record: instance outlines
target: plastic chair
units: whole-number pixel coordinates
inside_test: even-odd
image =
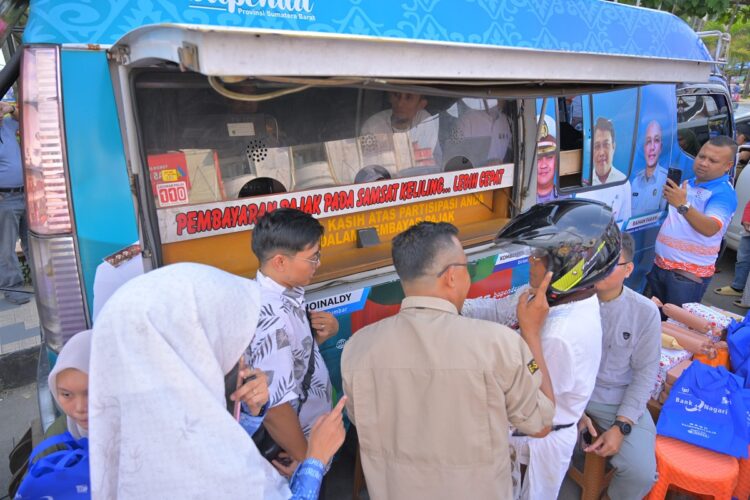
[[[599,500],[607,489],[617,469],[610,465],[607,457],[600,456],[592,452],[584,453],[581,461],[580,452],[574,454],[569,466],[568,475],[581,489],[581,500]],[[601,434],[604,430],[596,426],[597,433]]]
[[[670,486],[672,485],[698,495],[711,495],[717,500],[731,500],[734,488],[738,481],[739,465],[736,458],[718,453],[678,440],[662,436],[656,436],[656,450],[657,468],[659,479],[646,498],[649,500],[664,499]]]
[[[739,473],[737,485],[733,492],[733,497],[734,497],[740,500],[745,500],[750,498],[750,459],[739,459]]]

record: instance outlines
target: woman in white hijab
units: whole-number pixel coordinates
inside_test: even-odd
[[[58,356],[54,367],[48,377],[49,390],[60,408],[66,416],[67,430],[77,440],[88,436],[88,396],[89,362],[91,346],[91,330],[86,330],[76,334],[66,343]],[[57,428],[57,422],[52,426]],[[47,432],[53,434],[58,432]]]
[[[256,283],[207,266],[195,264],[177,264],[153,271],[129,281],[116,292],[102,309],[94,329],[91,358],[90,417],[91,488],[93,498],[226,498],[279,499],[292,497],[288,484],[260,454],[249,436],[226,409],[224,379],[250,343],[257,323],[260,300]],[[308,455],[325,448],[312,462],[327,461],[343,441],[343,431],[340,414],[322,417],[329,448],[310,445]],[[298,472],[306,470],[307,459]]]

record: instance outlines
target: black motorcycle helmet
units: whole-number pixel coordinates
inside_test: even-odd
[[[621,246],[619,228],[615,222],[611,208],[602,203],[589,200],[570,199],[539,204],[512,219],[498,234],[495,240],[496,245],[520,244],[530,247],[533,253],[542,254],[547,257],[547,270],[554,273],[546,295],[551,305],[561,298],[574,292],[590,288],[598,281],[609,275],[618,263]]]

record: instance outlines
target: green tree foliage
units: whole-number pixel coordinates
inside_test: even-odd
[[[720,20],[726,25],[731,24],[736,20],[750,21],[750,0],[619,0],[619,3],[634,5],[671,12],[681,17],[689,23],[699,19]]]
[[[622,0],[618,3],[624,3],[632,5],[641,4],[639,6],[671,12],[685,19],[694,18],[703,18],[707,16],[709,19],[716,18],[725,14],[729,11],[733,4],[742,4],[747,2],[732,0],[639,0]]]

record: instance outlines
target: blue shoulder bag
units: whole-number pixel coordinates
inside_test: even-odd
[[[88,439],[84,438],[77,440],[68,432],[48,438],[35,447],[29,459],[29,469],[16,494],[15,499],[20,500],[24,499],[53,498],[57,500],[79,500],[90,499],[90,481]],[[68,449],[56,451],[35,461],[38,454],[53,446],[63,444]]]

